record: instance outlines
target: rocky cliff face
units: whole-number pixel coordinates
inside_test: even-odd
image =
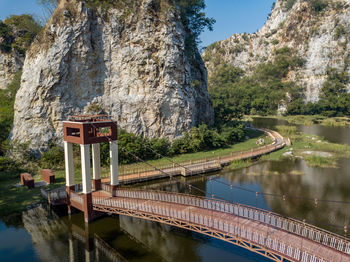
[[[256,33],[252,34],[235,34],[226,40],[218,42],[208,47],[203,55],[208,71],[209,75],[212,73],[218,63],[225,62],[234,66],[240,67],[245,70],[248,74],[260,63],[273,60],[274,50],[287,46],[305,59],[305,65],[301,68],[295,70],[291,70],[286,80],[295,80],[300,86],[304,88],[306,101],[318,101],[320,90],[327,77],[327,68],[335,68],[350,73],[349,62],[350,55],[349,51],[350,43],[350,0],[277,0],[270,16],[263,28]]]
[[[16,73],[17,72],[22,69],[23,63],[24,58],[21,56],[15,51],[11,52],[13,53],[6,53],[0,52],[0,89],[5,89],[10,84],[13,79],[13,78]]]
[[[185,49],[185,40],[188,33],[176,11],[170,8],[165,12],[158,11],[157,1],[149,0],[135,1],[132,11],[122,8],[112,8],[107,11],[92,9],[80,1],[62,0],[47,25],[43,33],[38,37],[29,50],[24,64],[21,87],[17,94],[15,106],[15,117],[12,138],[24,142],[30,142],[31,149],[44,150],[48,143],[62,141],[62,121],[72,115],[96,112],[103,112],[112,116],[123,129],[150,137],[164,137],[173,138],[201,122],[209,123],[214,119],[207,89],[207,72],[197,50],[193,50],[191,57]]]

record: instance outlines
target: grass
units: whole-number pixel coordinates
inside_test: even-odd
[[[238,169],[248,167],[252,165],[253,161],[249,159],[247,160],[236,160],[231,163],[229,167],[231,169]]]
[[[335,158],[333,157],[325,157],[314,155],[310,155],[312,156],[308,156],[304,157],[305,160],[309,166],[316,167],[337,167],[336,164]]]
[[[299,157],[304,159],[309,166],[316,167],[328,167],[337,168],[337,159],[344,157],[350,156],[350,146],[327,142],[321,137],[300,132],[297,132],[295,126],[276,126],[277,130],[282,136],[291,138],[292,145],[276,152],[266,155],[261,158],[264,160],[280,160],[285,158],[284,153],[288,152],[292,152],[294,157]],[[331,153],[332,156],[328,157],[317,155],[316,156],[316,152],[323,152]],[[307,151],[315,152],[314,154],[307,155],[303,153]]]
[[[16,188],[15,184],[19,182],[19,174],[1,173],[0,186],[0,217],[5,216],[21,211],[26,210],[27,206],[39,203],[43,200],[40,193],[40,189],[36,188],[37,189],[29,189],[25,187]]]

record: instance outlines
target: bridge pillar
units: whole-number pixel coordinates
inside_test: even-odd
[[[73,153],[73,144],[68,142],[64,141],[64,148],[65,160],[66,188],[68,202],[67,205],[68,209],[68,213],[71,214],[71,206],[69,201],[70,199],[70,193],[73,189],[74,192],[75,184],[74,170]]]
[[[101,190],[101,170],[100,151],[100,145],[99,143],[97,144],[92,144],[92,149],[93,175],[93,179],[92,181],[94,190],[99,191],[97,190]]]
[[[118,185],[119,185],[118,176],[118,142],[117,140],[115,141],[110,141],[110,166],[111,180],[111,184],[112,196],[115,196],[115,192]]]
[[[80,145],[81,153],[82,183],[83,192],[74,192],[75,196],[79,198],[79,204],[78,209],[84,212],[84,218],[85,222],[90,222],[96,214],[93,210],[92,183],[95,190],[102,190],[101,176],[100,143],[110,142],[111,168],[111,186],[118,186],[118,146],[116,141],[118,140],[117,131],[117,124],[106,115],[78,115],[70,117],[67,121],[63,121],[64,145],[65,149],[66,179],[68,209],[70,213],[70,200],[73,192],[76,188],[74,178],[73,155],[73,149],[72,144],[76,144]],[[90,149],[90,145],[92,145],[92,149],[93,177],[91,177]]]
[[[82,170],[83,200],[83,204],[84,218],[85,222],[90,222],[92,218],[92,189],[91,180],[90,159],[90,146],[88,145],[80,145],[81,151],[81,166]]]

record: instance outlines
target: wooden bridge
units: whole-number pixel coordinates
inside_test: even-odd
[[[287,218],[275,213],[236,203],[231,203],[215,199],[176,193],[119,188],[114,190],[109,184],[102,184],[102,190],[92,192],[92,203],[94,215],[107,214],[116,214],[130,216],[162,223],[196,232],[222,240],[244,248],[275,261],[329,262],[341,262],[350,261],[350,240],[346,238],[298,220]],[[70,205],[79,210],[84,211],[84,193],[70,191]]]
[[[137,170],[133,169],[119,172],[119,184],[124,185],[131,184],[159,179],[168,178],[172,176],[190,176],[207,173],[218,171],[224,167],[237,160],[243,160],[255,158],[271,153],[280,149],[286,145],[285,140],[279,133],[271,130],[263,129],[257,129],[266,133],[272,140],[271,144],[249,150],[232,153],[226,155],[191,161],[179,164],[177,163],[171,163],[156,168],[152,166],[145,167]],[[110,181],[109,177],[102,179],[102,182],[106,183]]]
[[[90,222],[93,218],[102,214],[118,214],[135,217],[158,222],[193,231],[229,242],[276,261],[326,262],[339,262],[350,261],[350,240],[306,223],[263,210],[235,203],[231,203],[212,198],[200,197],[176,193],[137,190],[120,188],[120,184],[125,184],[179,175],[188,176],[217,170],[235,160],[253,158],[275,151],[285,146],[285,140],[275,131],[266,131],[274,140],[272,144],[252,150],[209,160],[179,164],[175,163],[170,166],[161,168],[153,167],[140,173],[133,173],[118,177],[118,149],[116,123],[109,119],[90,118],[78,119],[64,122],[66,175],[66,189],[50,192],[47,197],[51,203],[66,203],[70,209],[72,207],[84,212],[84,219],[86,223]],[[107,141],[110,145],[111,166],[110,180],[101,180],[99,143]],[[74,178],[73,143],[80,143],[82,167],[82,184],[75,184]],[[90,165],[90,145],[92,145],[93,178],[91,182]]]

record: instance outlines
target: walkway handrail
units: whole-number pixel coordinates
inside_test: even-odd
[[[118,188],[114,194],[118,197],[151,200],[174,203],[219,211],[231,214],[260,222],[303,237],[350,255],[350,240],[347,238],[298,220],[291,218],[285,217],[276,213],[257,208],[236,203],[232,203],[222,200],[198,196],[194,196],[186,194],[182,194],[170,192],[139,190]]]
[[[280,137],[283,142],[283,137],[276,132],[266,129],[261,129],[251,128],[255,130],[260,130],[272,138],[272,143],[268,145],[247,150],[240,151],[236,152],[232,152],[225,155],[218,156],[195,160],[181,163],[181,166],[196,164],[202,164],[208,162],[229,158],[239,157],[243,157],[243,159],[254,157],[266,153],[272,152],[285,146],[284,142],[276,145],[277,141],[276,136]],[[157,168],[160,169],[168,169],[173,168],[178,169],[182,168],[179,166],[175,166],[172,164],[165,164]],[[134,175],[136,170],[132,169],[125,172],[120,172],[120,177],[125,177],[129,175]],[[146,172],[157,171],[153,168],[149,167],[145,167],[137,170],[136,174],[137,172],[141,173]],[[259,152],[259,155],[254,153]]]
[[[192,225],[192,230],[196,227],[198,228],[194,231],[210,235],[207,231],[218,231],[223,235],[213,234],[217,238],[225,240],[230,239],[233,237],[252,243],[261,247],[265,247],[282,256],[282,258],[277,261],[285,261],[285,258],[291,261],[320,262],[324,262],[324,259],[319,257],[314,254],[308,254],[309,250],[303,250],[298,247],[285,244],[283,241],[247,227],[237,222],[229,221],[213,215],[202,215],[187,209],[180,211],[172,207],[161,207],[156,204],[143,201],[140,199],[133,199],[131,203],[122,199],[114,198],[94,197],[93,200],[94,209],[107,212],[113,212],[113,208],[121,209],[125,210],[127,214],[131,215],[135,211],[150,214],[150,220],[158,220],[154,217],[158,215],[168,218],[168,221],[162,221],[171,224],[174,220],[186,222]],[[181,224],[176,223],[174,224],[181,227]],[[107,210],[103,208],[107,206]]]

